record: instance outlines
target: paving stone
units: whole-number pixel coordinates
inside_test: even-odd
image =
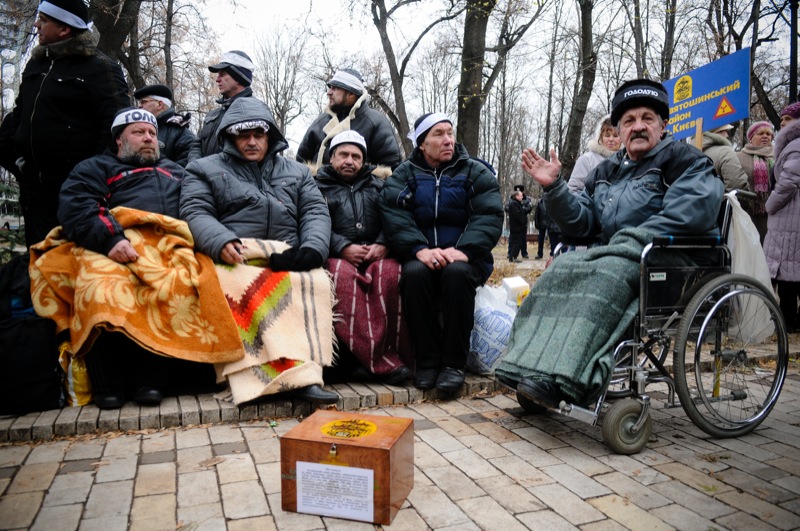
[[[192,505],[215,503],[220,501],[219,492],[216,475],[215,471],[200,471],[178,475],[178,506],[181,507]]]
[[[0,443],[8,441],[9,430],[15,419],[16,418],[10,417],[8,418],[0,418]]]
[[[130,455],[126,456],[104,456],[99,467],[97,467],[97,473],[95,479],[95,483],[116,482],[126,480],[132,480],[136,475],[136,471],[138,460],[138,455]]]
[[[99,461],[98,459],[84,459],[80,460],[63,461],[58,471],[58,475],[65,475],[80,472],[89,472],[94,473],[98,465]]]
[[[435,529],[450,526],[470,523],[470,518],[437,487],[433,486],[413,488],[408,497],[409,501],[413,506],[428,526]]]
[[[229,520],[227,523],[227,531],[276,531],[277,529],[275,522],[271,516],[261,516],[263,517],[250,518],[235,520]]]
[[[181,418],[178,397],[165,397],[159,406],[160,426],[163,428],[167,428],[176,427],[181,425]]]
[[[139,421],[139,425],[142,430],[162,428],[161,421],[161,414],[160,405],[155,405],[147,406],[143,405],[140,406]]]
[[[505,531],[509,531],[518,530],[522,531],[526,529],[514,516],[510,514],[492,498],[488,496],[478,498],[464,499],[456,502],[457,504],[470,518],[476,525],[482,529],[501,529]]]
[[[211,446],[201,446],[199,447],[186,448],[177,451],[177,458],[178,474],[182,474],[205,469],[201,464],[213,458]]]
[[[265,401],[262,401],[257,404],[258,410],[258,418],[271,419],[277,417],[277,411],[276,404],[274,400],[269,400]]]
[[[618,472],[595,476],[595,480],[599,483],[607,487],[620,496],[632,502],[643,509],[647,510],[670,504],[670,500],[636,481]]]
[[[322,517],[323,522],[326,531],[374,531],[377,527],[370,523],[347,520],[331,517]]]
[[[308,400],[302,399],[293,398],[291,401],[291,411],[290,416],[295,417],[308,417],[311,413],[312,409],[312,405]]]
[[[264,491],[267,495],[281,492],[281,479],[280,462],[273,462],[269,463],[256,465],[256,468]]]
[[[607,487],[576,469],[570,465],[561,464],[552,466],[542,467],[541,471],[583,499],[611,494],[611,491]],[[597,477],[608,477],[607,476],[595,476]]]
[[[614,495],[611,495],[589,500],[590,504],[610,517],[631,529],[646,529],[649,531],[656,531],[669,530],[674,529],[670,525],[644,510],[635,504],[630,502],[624,498]]]
[[[797,529],[800,525],[800,515],[794,514],[779,507],[775,504],[747,493],[734,491],[719,494],[718,499],[740,510],[752,515],[769,524],[779,529]]]
[[[6,529],[26,528],[31,526],[40,508],[44,494],[42,491],[35,491],[16,494],[9,494],[0,498],[0,520],[2,526]]]
[[[206,429],[194,429],[192,430],[180,430],[176,432],[176,448],[180,450],[186,448],[210,445],[210,440],[208,432]]]
[[[554,512],[549,510],[541,510],[543,511],[531,512],[517,515],[517,518],[529,529],[545,529],[549,531],[578,531],[579,528],[572,525],[562,517]],[[579,529],[584,530],[601,531],[591,527],[593,524],[586,524]],[[619,526],[613,531],[627,531],[626,528]],[[604,529],[602,531],[612,531]]]
[[[58,506],[43,507],[38,514],[30,531],[51,531],[56,529],[60,531],[69,531],[78,529],[83,508],[80,504]]]
[[[31,451],[30,447],[21,445],[17,446],[0,446],[0,468],[7,467],[19,466],[23,464]]]
[[[267,498],[277,528],[295,531],[300,531],[316,529],[324,529],[324,525],[320,516],[283,511],[281,508],[280,494],[269,494]]]
[[[681,463],[668,463],[663,465],[659,465],[654,468],[665,475],[681,482],[703,493],[713,495],[730,490],[734,487],[713,478],[706,472],[693,469]]]
[[[164,431],[151,434],[143,435],[141,439],[141,450],[143,454],[164,452],[165,451],[173,451],[176,449],[175,436],[175,431]]]
[[[679,481],[666,481],[650,486],[654,491],[668,498],[676,504],[704,517],[714,520],[722,516],[728,515],[738,510],[694,489],[687,489],[685,484]]]
[[[594,507],[580,498],[564,487],[557,484],[538,486],[527,489],[537,498],[558,514],[562,516],[573,525],[580,525],[591,522],[600,520],[604,518],[603,514]]]
[[[474,480],[491,477],[495,477],[502,474],[499,470],[487,461],[486,459],[470,449],[466,449],[443,453],[442,456],[459,469],[470,478]],[[418,462],[417,466],[422,466]]]
[[[98,438],[83,441],[79,444],[72,444],[66,452],[64,459],[65,461],[91,459],[99,459],[103,454],[106,440]]]
[[[67,407],[62,409],[55,421],[54,426],[54,434],[58,436],[70,436],[76,434],[76,430],[77,418],[80,412],[80,408]]]
[[[391,385],[385,384],[385,386],[392,394],[392,404],[398,405],[401,404],[407,404],[409,401],[409,390],[407,387],[403,387],[395,385]]]
[[[651,514],[657,518],[677,529],[696,530],[709,530],[717,528],[716,524],[707,518],[678,505],[673,504],[651,510]]]
[[[139,497],[147,497],[162,494],[172,494],[176,493],[176,464],[173,462],[166,462],[157,464],[146,464],[139,466],[135,481],[134,492],[134,496]]]
[[[94,518],[123,516],[127,517],[130,511],[133,491],[133,480],[96,484],[92,487],[85,508],[83,518],[88,519]]]
[[[248,518],[270,514],[270,509],[268,505],[266,497],[257,480],[253,479],[220,485],[224,513],[227,519],[235,519]]]
[[[768,461],[765,464],[776,468],[784,471],[793,476],[800,476],[800,461],[792,458],[786,457],[779,457],[779,458]],[[796,452],[796,448],[794,451]]]
[[[441,429],[438,428],[416,432],[418,436],[435,450],[440,453],[465,449],[464,445],[462,444],[455,438]]]
[[[602,521],[585,524],[580,527],[581,531],[627,531],[629,529],[610,519],[607,519]],[[517,517],[522,521],[526,521],[523,519],[528,515],[521,515]],[[707,529],[702,531],[708,531]]]
[[[225,460],[216,465],[217,474],[221,485],[228,483],[257,480],[258,477],[253,459],[249,454],[238,454],[225,455]],[[243,518],[249,516],[259,516],[254,514],[243,516],[238,516],[235,518]],[[231,518],[233,516],[228,515],[226,510],[226,517]]]
[[[511,477],[521,485],[527,487],[552,483],[552,479],[548,476],[519,457],[514,456],[490,459],[489,462],[499,469],[505,474]]]
[[[44,499],[43,507],[53,507],[57,505],[72,505],[85,503],[88,498],[94,482],[94,472],[74,472],[70,474],[60,474],[53,478],[53,482],[50,486]]]
[[[461,471],[452,465],[440,467],[425,469],[424,472],[433,482],[437,486],[452,500],[456,501],[469,498],[483,497],[487,494]]]
[[[448,417],[448,413],[436,404],[427,402],[417,403],[409,404],[408,407],[419,414],[428,419],[434,419]]]
[[[274,439],[277,441],[275,433],[268,425],[260,425],[252,423],[241,423],[240,427],[244,438],[249,444],[255,441],[261,441]]]
[[[596,458],[588,455],[577,448],[568,447],[556,448],[548,452],[553,456],[564,463],[569,465],[590,477],[595,475],[612,471],[612,468],[604,462],[603,458]],[[638,468],[640,469],[645,468],[639,463]]]
[[[414,419],[414,429],[415,433],[419,431],[425,430],[434,429],[438,428],[437,424],[430,420],[426,419]]]
[[[161,494],[134,498],[130,518],[130,531],[141,531],[172,530],[176,529],[176,500],[174,495],[170,494]]]
[[[225,443],[244,442],[244,437],[238,425],[219,425],[217,426],[209,426],[208,431],[209,437],[212,443],[216,445]]]
[[[435,420],[437,425],[448,433],[456,438],[471,435],[477,435],[476,431],[468,425],[453,417],[443,418]]]
[[[539,467],[549,466],[561,464],[561,461],[546,451],[526,440],[511,441],[513,442],[504,443],[500,446],[518,456],[534,466]]]
[[[377,396],[370,388],[363,384],[359,383],[350,383],[349,386],[352,390],[358,394],[360,398],[360,407],[372,407],[377,405]]]
[[[216,456],[221,456],[233,454],[240,454],[248,452],[248,448],[246,443],[242,441],[239,442],[227,443],[212,445],[212,453]]]
[[[743,512],[737,512],[737,513],[717,519],[716,522],[720,527],[734,531],[773,531],[777,528],[765,522],[764,522],[753,516]]]
[[[183,526],[179,529],[211,531],[226,531],[227,527],[223,513],[221,501],[220,502],[205,503],[183,507],[179,504],[177,512],[178,516],[178,526]]]
[[[144,453],[139,457],[139,464],[142,465],[158,464],[163,463],[174,463],[177,459],[177,450],[167,450],[167,451]]]
[[[94,433],[97,429],[98,421],[100,410],[95,404],[88,404],[80,408],[81,410],[78,416],[76,427],[76,433],[79,435]]]
[[[512,453],[483,435],[474,435],[459,438],[459,441],[467,447],[484,458],[487,459],[498,457],[510,456]]]
[[[478,433],[488,438],[495,443],[500,444],[520,440],[520,437],[508,430],[491,422],[483,422],[485,423],[474,424],[470,426]]]
[[[760,479],[736,469],[729,469],[715,475],[715,477],[729,485],[732,485],[748,493],[772,503],[779,503],[795,497],[792,493],[769,482]]]
[[[797,495],[800,494],[800,477],[794,476],[788,476],[784,478],[778,479],[773,482],[775,485],[784,489],[792,492]]]
[[[98,430],[102,432],[116,431],[120,429],[120,409],[113,409],[111,410],[100,410],[98,418]]]
[[[197,425],[201,423],[200,408],[196,397],[192,396],[186,396],[182,395],[178,397],[178,402],[181,418],[181,426]]]
[[[42,412],[32,426],[31,435],[33,440],[45,440],[50,439],[55,435],[54,426],[56,420],[60,414],[60,410],[55,409]],[[0,427],[0,433],[2,430]]]
[[[259,414],[259,404],[245,404],[238,407],[238,416],[239,420],[244,421],[252,420],[258,418]],[[273,413],[274,415],[274,408]]]
[[[118,437],[110,438],[107,442],[102,456],[127,456],[139,454],[141,447],[141,435],[137,434],[128,434]]]
[[[292,409],[293,405],[291,400],[281,399],[274,399],[275,413],[275,418],[281,418],[290,417],[292,413]]]
[[[218,405],[220,412],[220,419],[222,423],[229,422],[237,422],[240,418],[239,414],[240,412],[238,407],[231,402],[219,400]]]
[[[366,383],[365,386],[376,396],[376,405],[381,406],[389,406],[395,404],[394,395],[391,389],[382,384],[376,383]]]
[[[547,508],[537,498],[526,489],[519,485],[513,482],[506,483],[497,480],[506,476],[498,476],[500,477],[489,478],[477,481],[478,486],[482,488],[487,494],[509,512],[516,515],[529,512],[541,510]]]
[[[197,396],[198,400],[200,412],[201,423],[206,424],[219,423],[221,418],[220,409],[218,402],[212,395],[206,394]]]
[[[273,434],[271,439],[253,440],[248,440],[248,446],[252,457],[255,463],[259,464],[269,462],[280,461],[280,447],[279,440]]]
[[[7,494],[13,494],[36,491],[46,491],[50,486],[59,468],[59,463],[54,462],[23,465],[18,470],[13,480],[7,490]]]
[[[407,388],[408,392],[408,404],[421,402],[424,398],[424,392],[421,390],[414,387]]]
[[[109,516],[94,518],[88,518],[84,517],[81,522],[80,531],[126,531],[128,526],[128,515],[123,516]]]
[[[421,529],[425,529],[427,525],[417,511],[412,508],[405,508],[399,510],[392,521],[390,529],[393,531],[417,531]]]
[[[70,443],[67,441],[54,441],[41,444],[32,448],[25,462],[27,464],[31,464],[53,462],[57,463],[63,460],[67,448]]]
[[[140,427],[139,419],[140,415],[140,406],[133,402],[126,402],[119,411],[119,429],[122,431],[127,431],[138,430]]]
[[[33,425],[40,415],[38,411],[17,417],[12,424],[8,431],[8,440],[12,442],[23,441],[29,441],[32,437],[32,429]]]

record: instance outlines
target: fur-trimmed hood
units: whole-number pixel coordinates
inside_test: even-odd
[[[587,144],[587,150],[591,151],[600,155],[605,158],[609,158],[615,151],[610,150],[603,145],[601,136],[603,123],[607,120],[610,120],[610,115],[604,115],[597,123],[595,127],[594,134]]]
[[[79,33],[74,37],[55,43],[47,45],[38,45],[33,49],[31,57],[35,59],[50,58],[55,59],[66,56],[74,55],[91,56],[96,52],[99,39],[99,34],[92,30],[87,30]]]
[[[780,130],[775,140],[774,151],[776,161],[782,152],[788,144],[799,138],[800,138],[800,120],[793,120]]]

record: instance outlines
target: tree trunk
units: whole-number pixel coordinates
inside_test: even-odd
[[[665,27],[665,31],[664,46],[661,63],[660,80],[667,80],[672,78],[672,63],[674,54],[675,42],[676,15],[677,5],[677,0],[666,0]]]
[[[486,96],[483,90],[483,69],[484,65],[486,33],[489,17],[497,2],[496,0],[467,0],[461,65],[462,65],[458,96],[458,141],[464,145],[469,153],[477,155],[479,148],[480,121],[481,109]]]
[[[581,18],[581,56],[578,70],[579,74],[580,84],[575,96],[569,119],[564,146],[560,159],[562,164],[562,175],[570,175],[579,154],[582,126],[593,88],[596,73],[597,59],[593,46],[592,22],[593,6],[593,0],[578,0]]]
[[[165,61],[165,84],[174,91],[173,65],[172,54],[172,38],[174,15],[174,0],[168,0],[166,10],[166,24],[164,42],[163,46]]]
[[[124,54],[123,47],[126,40],[136,26],[141,4],[140,0],[92,0],[90,4],[90,15],[100,35],[98,49],[110,57],[118,59],[122,64],[129,76],[129,82],[138,87],[144,84],[138,59],[134,60]]]

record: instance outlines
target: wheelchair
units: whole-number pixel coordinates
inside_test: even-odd
[[[645,446],[652,434],[651,401],[646,388],[655,386],[666,399],[666,408],[681,407],[696,426],[714,438],[738,437],[750,432],[766,418],[777,402],[786,374],[788,362],[788,337],[782,315],[772,290],[751,277],[731,273],[731,252],[725,243],[730,228],[732,209],[726,196],[720,220],[721,237],[703,238],[659,236],[644,248],[641,256],[639,309],[632,326],[631,338],[618,343],[613,353],[614,364],[608,385],[592,407],[561,402],[555,412],[596,426],[600,422],[604,443],[618,454],[635,454]],[[657,252],[676,250],[701,251],[716,254],[716,266],[659,266],[651,257]],[[545,409],[517,393],[518,404],[528,413],[541,413]]]

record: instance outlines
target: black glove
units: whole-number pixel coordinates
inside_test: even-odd
[[[307,271],[323,266],[323,257],[316,251],[309,248],[301,248],[299,249],[288,249],[281,253],[273,253],[270,257],[270,267],[275,271]]]

